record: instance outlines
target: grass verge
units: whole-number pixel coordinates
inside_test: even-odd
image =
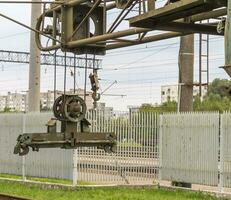
[[[45,183],[43,182],[52,183],[58,184],[71,185],[72,183],[72,181],[67,179],[48,178],[31,177],[27,177],[27,180],[38,182],[40,182]],[[18,180],[22,180],[22,176],[15,175],[9,174],[0,174],[0,178],[14,179]],[[80,181],[79,180],[78,185],[94,185],[96,184],[92,182]]]
[[[38,186],[29,186],[25,184],[16,183],[12,182],[0,182],[0,193],[22,196],[36,200],[215,200],[219,199],[210,195],[199,192],[192,192],[177,190],[174,191],[161,189],[151,188],[101,188],[87,189],[79,188],[71,190],[69,189],[43,189]]]

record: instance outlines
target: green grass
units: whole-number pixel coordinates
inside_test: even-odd
[[[27,180],[39,182],[55,183],[59,184],[70,185],[72,184],[72,181],[67,179],[48,178],[31,177],[27,177],[26,176]],[[22,180],[22,176],[15,175],[9,174],[0,174],[0,178],[14,179],[21,180]],[[94,185],[96,184],[92,182],[80,181],[77,183],[80,185]]]
[[[200,193],[190,192],[184,192],[179,190],[173,191],[161,189],[149,188],[144,189],[132,188],[105,188],[85,189],[81,188],[73,190],[63,189],[43,189],[38,186],[28,186],[24,184],[8,182],[0,182],[0,193],[11,194],[11,195],[22,196],[29,198],[37,200],[218,200],[215,197]]]
[[[28,180],[40,182],[44,182],[55,183],[64,184],[71,185],[72,183],[72,181],[67,179],[60,179],[50,178],[46,178],[30,177],[26,177],[27,179]],[[9,174],[0,174],[0,178],[16,179],[18,180],[22,179],[22,176],[15,175]]]

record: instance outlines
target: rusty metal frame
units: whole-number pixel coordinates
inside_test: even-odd
[[[65,49],[73,49],[87,46],[95,48],[105,48],[106,50],[139,44],[152,41],[160,40],[166,38],[166,34],[161,35],[146,36],[148,32],[156,30],[161,30],[171,32],[168,33],[170,38],[176,36],[185,35],[195,33],[203,33],[215,35],[223,35],[217,32],[216,25],[212,24],[194,24],[194,22],[210,18],[215,17],[223,15],[227,12],[225,7],[219,10],[213,10],[225,6],[225,1],[221,0],[214,2],[214,0],[195,0],[191,1],[187,0],[182,0],[175,3],[167,5],[162,8],[154,9],[149,9],[149,11],[143,14],[136,17],[129,19],[130,26],[136,26],[136,28],[131,28],[117,32],[113,32],[122,21],[130,12],[133,6],[135,6],[138,2],[133,0],[131,8],[130,6],[124,15],[123,14],[126,9],[123,9],[112,24],[107,33],[100,35],[95,36],[88,38],[64,42],[66,44],[55,45],[49,48],[53,50],[60,48],[60,46],[65,45]],[[135,39],[126,39],[127,36],[135,35],[142,34],[139,40]],[[38,45],[41,50],[49,50],[41,46],[39,40],[39,34],[36,34],[36,41],[38,41]],[[183,22],[182,17],[185,17],[185,13],[189,18],[189,23]],[[73,0],[71,5],[77,5],[80,1]],[[109,44],[111,39],[112,40],[118,41],[113,44]],[[69,2],[64,6],[70,6],[70,2]],[[86,18],[86,16],[80,24],[81,25]],[[147,18],[145,23],[141,21]],[[98,4],[98,0],[94,5]],[[48,14],[52,11],[47,11]],[[130,0],[126,3],[129,4]],[[151,5],[149,2],[149,8]],[[62,7],[62,5],[57,7]],[[80,2],[84,2],[83,0]],[[61,8],[57,8],[57,10]],[[104,46],[104,42],[106,45]]]
[[[223,8],[226,4],[228,0],[220,0],[216,1],[212,0],[182,0],[165,6],[161,8],[152,7],[153,2],[148,4],[149,6],[148,12],[129,19],[130,26],[137,26],[134,28],[131,27],[122,31],[112,32],[118,26],[131,10],[128,6],[127,11],[123,17],[114,21],[115,27],[111,27],[108,33],[106,33],[88,38],[70,41],[57,39],[56,31],[51,35],[46,34],[40,29],[44,16],[52,17],[57,21],[57,14],[62,12],[62,7],[72,7],[78,5],[85,4],[87,0],[70,0],[72,1],[59,2],[60,5],[53,6],[42,14],[38,19],[36,29],[27,26],[2,14],[0,16],[1,16],[35,32],[35,37],[38,47],[43,51],[48,51],[55,50],[66,47],[62,49],[73,49],[88,46],[91,48],[99,48],[107,50],[150,42],[194,33],[204,33],[208,34],[219,35],[216,30],[216,26],[213,24],[194,24],[194,22],[226,15],[227,11],[227,8]],[[94,8],[98,6],[105,6],[105,12],[115,8],[116,4],[113,2],[107,2],[106,4],[103,0],[101,5],[98,0],[94,5]],[[42,46],[40,37],[42,35],[48,38],[52,41],[52,46]],[[169,31],[167,33],[155,35],[150,33],[155,30]],[[189,21],[189,23],[184,23],[181,18],[185,16],[186,10]],[[126,36],[137,35],[141,37],[138,39],[131,38],[127,39]],[[133,0],[133,6],[140,3]],[[55,29],[56,24],[54,21],[53,25],[53,29]],[[117,41],[110,45],[111,40]],[[87,17],[86,16],[80,24],[82,24]],[[125,12],[124,8],[121,13]],[[92,8],[88,14],[94,9]],[[173,14],[177,12],[177,14]]]

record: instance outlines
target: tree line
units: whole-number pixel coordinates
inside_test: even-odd
[[[231,111],[231,81],[226,79],[214,79],[212,83],[209,84],[208,91],[207,95],[201,100],[199,96],[195,96],[194,99],[193,105],[194,109],[194,111],[217,111],[222,112],[227,111]],[[144,111],[161,112],[159,113],[166,112],[176,112],[177,108],[177,102],[173,101],[169,101],[157,106],[154,106],[150,104],[144,104],[140,107],[140,111],[146,112]]]

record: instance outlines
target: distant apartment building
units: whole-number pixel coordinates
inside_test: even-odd
[[[46,92],[44,92],[40,94],[40,99],[41,109],[45,110],[49,110],[52,109],[54,102],[54,91],[49,90]],[[88,109],[92,109],[93,107],[92,93],[87,91],[86,94],[86,104]],[[84,98],[84,90],[79,88],[79,89],[76,90],[76,95],[77,93],[80,97]],[[64,93],[61,91],[56,91],[56,98],[62,95]],[[74,94],[74,90],[72,88],[71,90],[66,92],[66,94]]]
[[[1,111],[2,111],[6,108],[7,108],[13,111],[24,111],[26,110],[27,100],[27,95],[25,94],[15,92],[15,93],[8,92],[6,96],[0,96],[0,97],[2,100],[1,105],[2,103],[1,107]],[[5,99],[5,103],[4,101]]]
[[[178,99],[178,85],[163,85],[165,86],[161,86],[161,103],[163,103],[169,101],[176,101],[177,103]],[[199,87],[194,87],[193,91],[193,95],[194,97],[198,95],[199,95]],[[202,97],[205,97],[207,93],[207,88],[206,86],[202,86]]]
[[[0,96],[0,111],[4,111],[4,110],[6,107],[6,96]]]
[[[97,110],[102,111],[104,115],[104,116],[108,116],[109,117],[113,116],[113,107],[106,107],[106,103],[98,102],[97,103]]]
[[[26,93],[19,93],[15,92],[15,93],[8,92],[7,95],[0,96],[0,111],[5,111],[3,110],[8,109],[12,111],[25,112],[28,110],[28,94]],[[40,95],[40,106],[41,110],[52,110],[54,102],[54,91],[49,90],[46,92],[41,92]],[[93,94],[90,92],[86,92],[86,104],[88,109],[92,109],[93,107],[93,101],[91,95]],[[82,89],[77,89],[76,92],[79,96],[83,98],[84,96],[84,90]],[[62,95],[63,92],[61,91],[56,91],[56,98]],[[72,90],[68,91],[67,90],[67,94],[72,94],[75,92]]]

